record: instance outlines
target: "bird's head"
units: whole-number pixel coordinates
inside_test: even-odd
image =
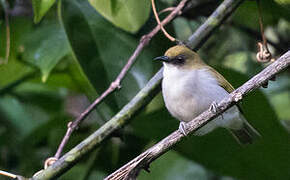
[[[183,69],[191,69],[198,68],[204,64],[203,62],[197,53],[191,50],[185,46],[183,45],[177,45],[175,46],[170,48],[166,51],[164,56],[156,57],[155,60],[158,60],[164,62],[165,66],[167,66],[172,67],[172,66]]]

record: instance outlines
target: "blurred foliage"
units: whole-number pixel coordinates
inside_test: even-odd
[[[43,17],[48,11],[51,7],[56,1],[57,0],[32,0],[32,3],[34,15],[34,22],[36,23],[40,22],[40,21]]]
[[[149,16],[150,10],[150,1],[146,0],[139,0],[136,4],[136,0],[119,1],[113,0],[89,0],[90,4],[102,15],[108,20],[118,27],[126,31],[134,33],[135,32],[139,30],[141,26],[145,23]]]
[[[98,1],[66,0],[60,1],[48,0],[42,1],[32,0],[34,16],[23,16],[19,10],[27,7],[17,1],[10,2],[11,51],[8,64],[0,64],[0,169],[30,177],[43,166],[44,160],[54,154],[66,130],[66,124],[77,116],[100,94],[106,89],[119,73],[138,44],[140,38],[155,26],[156,22],[150,11],[150,1],[146,0],[135,1],[107,0]],[[150,169],[152,173],[142,172],[139,179],[205,179],[290,179],[290,136],[286,129],[290,130],[290,71],[288,69],[276,77],[276,81],[270,81],[268,88],[253,92],[243,100],[242,105],[247,119],[258,129],[262,136],[254,145],[240,147],[224,129],[218,129],[203,137],[189,137],[159,159],[153,162]],[[133,158],[177,128],[179,122],[171,117],[164,107],[162,95],[158,94],[150,104],[134,118],[131,124],[119,131],[120,137],[113,137],[107,140],[97,149],[83,159],[59,179],[101,179]],[[199,53],[206,62],[215,67],[236,87],[240,86],[248,79],[260,71],[267,65],[255,62],[256,44],[260,39],[257,8],[255,1],[248,0],[243,3],[234,14],[219,30],[215,32],[202,48]],[[167,48],[174,45],[159,32],[140,55],[122,83],[122,88],[105,99],[73,135],[65,149],[67,151],[93,132],[123,107],[148,81],[161,65],[154,63],[152,59],[163,54]],[[290,13],[288,0],[261,0],[261,6],[266,34],[271,52],[276,58],[290,48]],[[177,18],[165,28],[178,39],[185,40],[205,21],[207,17],[220,2],[212,0],[196,0],[194,6],[181,17]],[[0,58],[5,56],[6,42],[5,23],[3,11],[0,13]],[[176,0],[156,1],[158,10],[178,4]],[[162,13],[161,18],[166,17]]]

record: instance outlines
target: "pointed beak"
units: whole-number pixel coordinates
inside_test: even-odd
[[[171,59],[167,56],[160,56],[153,59],[156,60],[165,62],[169,62],[170,60]]]

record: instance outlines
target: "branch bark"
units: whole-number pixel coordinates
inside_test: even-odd
[[[227,97],[223,99],[220,103],[218,103],[216,111],[214,112],[209,109],[191,121],[187,125],[187,132],[192,133],[200,128],[209,122],[229,108],[241,100],[246,95],[250,92],[258,88],[267,82],[282,70],[287,68],[290,64],[290,50],[282,56],[277,60],[262,71],[233,92]],[[121,180],[136,179],[137,176],[142,168],[148,168],[150,163],[168,151],[177,143],[185,137],[178,129],[171,134],[152,147],[147,150],[137,157],[113,173],[104,179],[107,180]]]
[[[59,176],[69,169],[82,157],[91,151],[99,145],[103,141],[107,138],[115,131],[119,129],[129,122],[132,116],[137,113],[140,109],[149,103],[153,98],[160,90],[160,85],[162,77],[162,69],[160,69],[154,76],[146,85],[127,105],[123,107],[121,111],[114,116],[111,120],[106,123],[91,135],[79,144],[64,155],[58,160],[46,169],[41,172],[37,173],[32,179],[36,180],[41,179],[41,180],[50,179],[54,178]],[[214,30],[221,25],[224,20],[234,11],[243,0],[225,0],[212,14],[203,25],[199,27],[195,33],[190,37],[187,45],[196,50],[200,46],[201,46]],[[157,33],[160,29],[158,25],[158,29],[155,28],[152,32]]]

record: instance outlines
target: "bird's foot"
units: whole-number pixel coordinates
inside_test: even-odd
[[[218,106],[216,102],[214,100],[210,106],[210,111],[214,113],[218,112],[217,111],[217,106]]]
[[[185,136],[187,136],[188,132],[187,131],[187,123],[185,122],[180,122],[179,127],[179,131]]]
[[[218,106],[216,102],[214,100],[210,106],[210,111],[214,113],[218,112],[217,111],[217,106]],[[220,115],[223,120],[223,114]]]

